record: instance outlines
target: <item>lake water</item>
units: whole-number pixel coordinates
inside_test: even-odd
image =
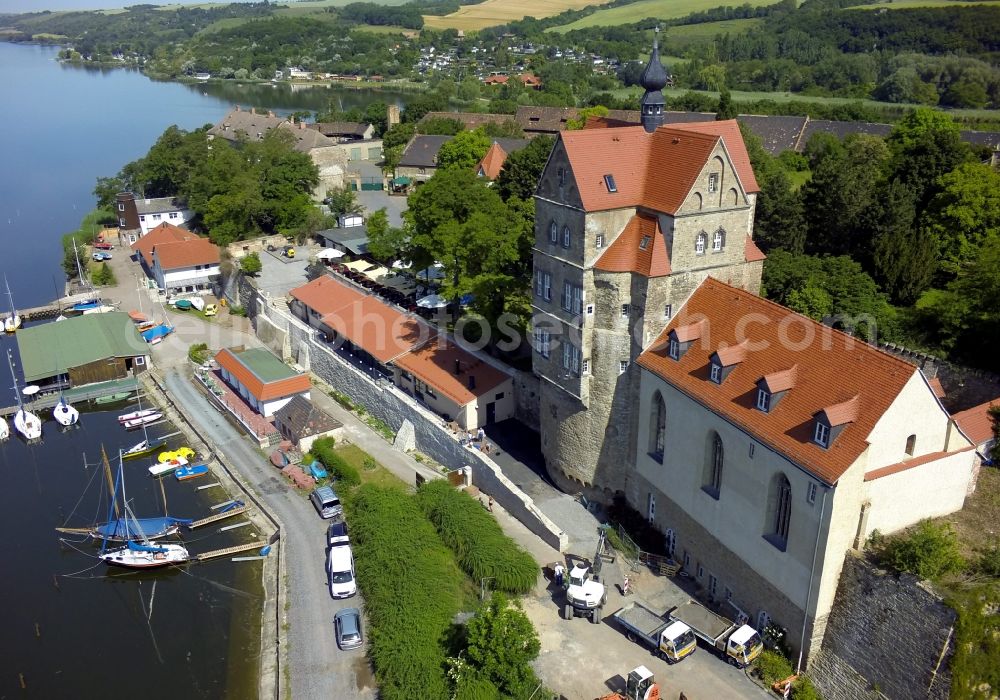
[[[119,405],[100,412],[78,404],[83,414],[78,428],[63,433],[51,419],[44,424],[44,443],[28,447],[15,435],[0,446],[0,560],[4,563],[0,586],[4,613],[0,631],[0,697],[55,698],[138,697],[144,700],[188,698],[250,698],[256,696],[261,606],[260,565],[222,559],[178,570],[151,572],[110,571],[94,558],[97,550],[91,542],[61,543],[55,526],[84,526],[107,516],[101,497],[103,473],[97,466],[102,444],[112,455],[142,438],[119,427],[115,416],[132,408]],[[19,307],[46,304],[62,286],[60,236],[73,229],[94,204],[92,190],[97,176],[115,174],[123,164],[144,154],[166,127],[174,123],[188,130],[218,120],[236,103],[283,112],[300,109],[323,109],[331,98],[342,99],[346,108],[378,99],[398,102],[399,95],[323,89],[296,91],[281,86],[185,85],[152,81],[134,71],[88,69],[57,64],[55,48],[0,44],[0,274],[6,274]],[[144,470],[149,461],[126,462],[127,494],[139,517],[162,515],[164,495],[171,515],[197,518],[210,514],[209,506],[223,499],[220,488],[196,491],[197,482],[153,481]],[[248,540],[249,527],[222,534],[211,526],[184,537],[195,554]],[[14,403],[5,358],[7,348],[16,349],[15,338],[3,335],[0,339],[0,404]],[[151,430],[151,437],[173,430],[161,425]]]
[[[293,88],[289,85],[212,83],[190,85],[152,81],[137,71],[80,67],[57,63],[55,47],[17,45],[0,42],[0,231],[0,274],[7,274],[17,306],[29,307],[48,303],[63,286],[60,236],[77,228],[83,215],[94,207],[93,189],[98,176],[112,176],[126,163],[144,155],[157,138],[172,123],[188,130],[216,122],[238,102],[244,109],[253,106],[285,114],[298,110],[322,110],[333,100],[342,110],[380,100],[400,105],[404,95],[395,92],[324,88]],[[0,306],[7,308],[6,299],[0,298]]]

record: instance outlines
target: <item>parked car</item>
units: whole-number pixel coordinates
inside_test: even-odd
[[[213,316],[217,315],[218,309],[217,304],[207,304],[204,310],[204,314],[206,317]]]
[[[343,509],[339,498],[331,487],[327,486],[321,486],[312,491],[310,495],[310,499],[317,511],[323,519],[327,519],[342,516]]]
[[[336,640],[339,648],[343,650],[352,649],[360,647],[363,642],[361,624],[361,617],[359,609],[355,608],[347,608],[337,612],[334,617]]]
[[[100,241],[95,243],[93,247],[96,249],[104,251],[109,251],[113,249],[113,245],[110,243],[104,241]]]
[[[352,597],[357,593],[357,588],[353,555],[350,545],[332,547],[329,551],[327,565],[331,597],[336,599]]]
[[[347,525],[345,522],[334,522],[328,527],[327,536],[327,546],[332,547],[350,544]]]
[[[99,262],[112,259],[112,254],[109,252],[98,251],[94,251],[92,255],[92,259]]]

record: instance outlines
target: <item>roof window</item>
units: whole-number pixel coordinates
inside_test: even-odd
[[[648,247],[651,240],[651,236],[643,236],[639,244],[639,250],[646,250]]]
[[[617,186],[613,174],[607,174],[603,176],[607,189],[609,193],[617,193]]]
[[[828,448],[848,424],[854,422],[857,416],[859,408],[859,395],[855,396],[848,400],[825,408],[815,414],[815,420],[813,442],[824,448]]]

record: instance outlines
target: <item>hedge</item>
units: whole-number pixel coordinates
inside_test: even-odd
[[[331,471],[338,485],[349,487],[357,486],[361,481],[359,471],[347,462],[334,451],[334,439],[330,437],[324,437],[315,441],[310,449],[312,453],[325,467]]]
[[[451,693],[445,670],[444,638],[452,620],[461,607],[463,575],[456,565],[453,554],[443,543],[413,497],[399,490],[365,484],[345,500],[355,556],[358,585],[364,592],[368,620],[369,654],[379,681],[380,697],[389,700],[435,699],[449,697]]]
[[[476,582],[490,577],[493,589],[514,594],[522,594],[531,590],[537,581],[539,566],[532,556],[505,535],[493,516],[477,501],[464,492],[454,488],[444,479],[424,483],[418,490],[416,498],[443,541],[454,553],[462,569]]]

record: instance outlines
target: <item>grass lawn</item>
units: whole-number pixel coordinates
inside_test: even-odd
[[[649,17],[668,19],[683,17],[689,14],[719,7],[719,0],[641,0],[634,3],[618,7],[601,10],[568,24],[553,28],[547,31],[562,33],[573,30],[599,26],[613,26],[634,23]],[[748,4],[755,6],[772,4],[772,0],[748,0]]]
[[[435,29],[453,28],[467,30],[475,30],[502,24],[529,16],[540,18],[550,17],[572,9],[581,9],[590,5],[603,4],[602,0],[548,0],[544,3],[533,0],[487,0],[479,4],[462,6],[457,12],[444,16],[424,16],[425,26]],[[715,5],[706,5],[707,8],[717,6],[719,0],[714,0]]]
[[[663,44],[672,51],[683,51],[693,46],[711,41],[718,35],[725,34],[741,34],[760,24],[764,20],[757,18],[737,19],[669,27],[666,31],[666,37]]]
[[[798,190],[807,182],[811,179],[811,171],[808,170],[804,171],[793,171],[787,173],[788,177],[791,182],[793,190]]]
[[[997,468],[983,466],[980,472],[975,493],[967,498],[963,509],[941,519],[952,524],[955,529],[963,555],[969,558],[974,558],[976,550],[995,545],[1000,534],[1000,472]]]
[[[377,486],[395,488],[402,490],[409,490],[409,485],[407,484],[376,462],[376,467],[373,471],[365,468],[365,458],[370,456],[360,448],[351,443],[335,447],[335,452],[349,464],[355,467],[359,472],[362,484],[372,484]]]

